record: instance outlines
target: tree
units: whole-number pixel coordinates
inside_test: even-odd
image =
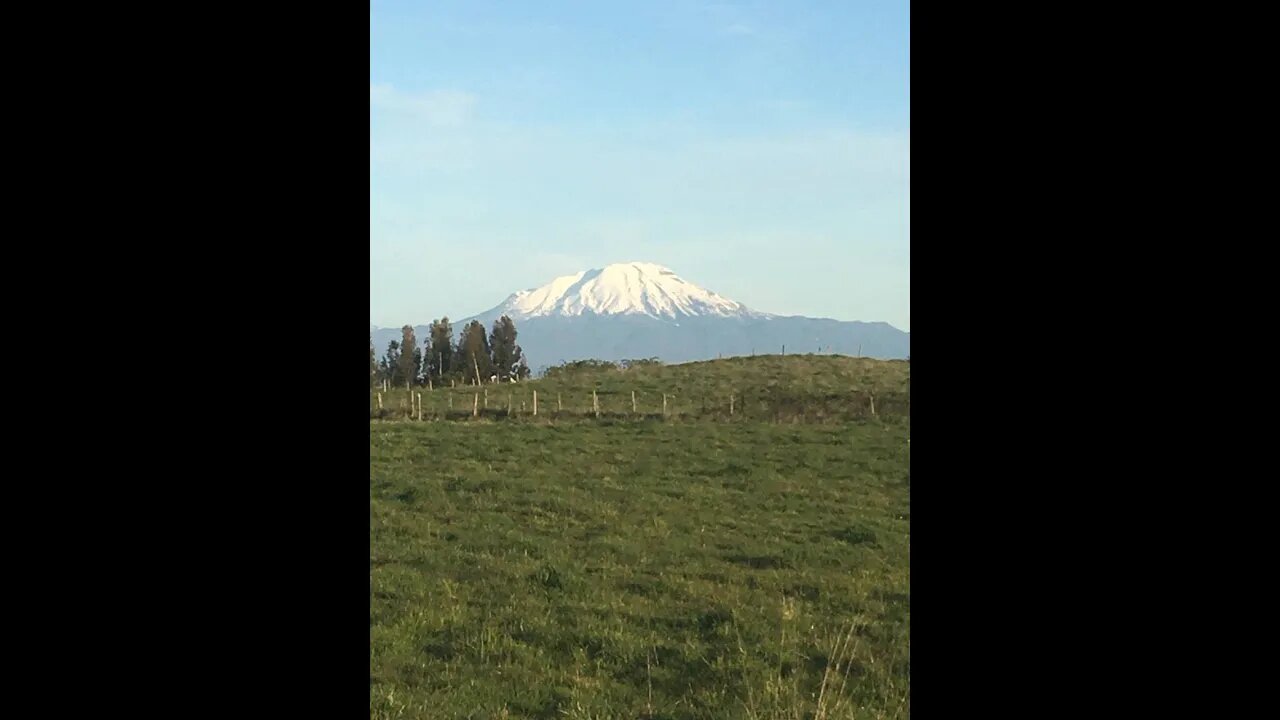
[[[449,373],[455,371],[455,349],[453,343],[453,329],[447,316],[441,319],[433,322],[430,327],[427,343],[426,371],[440,378]]]
[[[402,339],[400,345],[401,350],[398,360],[396,379],[396,385],[403,383],[407,389],[416,381],[421,356],[417,352],[416,341],[413,327],[405,324],[402,328]]]
[[[370,333],[369,344],[370,372],[370,388],[373,388],[377,384],[378,376],[378,370],[375,352],[371,334]]]
[[[393,340],[389,342],[387,351],[381,362],[381,371],[382,379],[393,385],[397,383],[397,377],[399,364],[400,350],[399,341]]]
[[[489,338],[494,368],[499,377],[503,379],[513,377],[520,378],[527,377],[528,369],[524,362],[522,350],[516,342],[517,331],[513,322],[509,317],[504,315],[500,319],[496,320]]]
[[[457,354],[461,366],[459,369],[465,377],[470,377],[474,379],[477,372],[481,381],[492,375],[493,365],[489,343],[482,324],[474,320],[464,328],[458,343]]]

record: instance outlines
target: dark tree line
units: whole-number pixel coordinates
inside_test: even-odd
[[[452,326],[447,316],[430,324],[428,336],[419,346],[413,327],[403,326],[401,340],[390,342],[384,355],[378,360],[370,335],[370,386],[375,387],[385,383],[390,387],[411,387],[416,385],[502,381],[526,379],[530,374],[522,349],[516,342],[517,331],[512,320],[506,315],[497,320],[487,335],[481,322],[473,321],[465,326],[455,340]]]

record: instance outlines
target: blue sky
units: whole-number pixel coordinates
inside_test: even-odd
[[[765,312],[885,322],[909,331],[909,3],[902,1],[698,3],[685,2],[388,2],[370,1],[370,322],[380,325],[420,324],[445,314],[455,319],[490,309],[514,291],[543,284],[554,277],[615,262],[644,261],[666,265],[691,282]]]

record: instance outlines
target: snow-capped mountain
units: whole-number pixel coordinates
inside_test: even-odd
[[[516,322],[518,340],[532,369],[537,370],[563,361],[590,358],[609,360],[657,357],[668,363],[754,354],[800,353],[822,352],[881,358],[906,358],[910,351],[910,334],[882,322],[854,322],[775,315],[757,311],[684,280],[667,267],[651,263],[627,262],[558,277],[543,286],[512,293],[505,301],[483,313],[451,321],[456,334],[474,319],[489,329],[504,314]],[[399,328],[377,328],[372,331],[376,351],[381,356],[390,341],[401,338]],[[414,328],[420,342],[429,336],[428,321],[446,313],[440,312]]]
[[[587,314],[602,315],[638,315],[673,320],[692,316],[759,318],[767,317],[766,313],[758,313],[741,304],[686,281],[669,268],[651,263],[631,262],[614,264],[559,277],[540,287],[520,291],[511,295],[500,305],[480,315],[485,317],[507,315],[516,320],[556,316],[575,317]]]

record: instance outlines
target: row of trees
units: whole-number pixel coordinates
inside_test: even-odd
[[[495,321],[491,332],[486,334],[484,326],[477,320],[465,325],[455,343],[452,325],[447,317],[431,322],[429,336],[419,345],[412,326],[404,325],[400,341],[391,341],[381,360],[376,358],[373,342],[370,335],[370,387],[378,386],[385,382],[391,387],[407,387],[452,381],[483,382],[495,377],[501,381],[527,378],[530,373],[521,348],[516,342],[517,332],[513,321],[505,315]]]

